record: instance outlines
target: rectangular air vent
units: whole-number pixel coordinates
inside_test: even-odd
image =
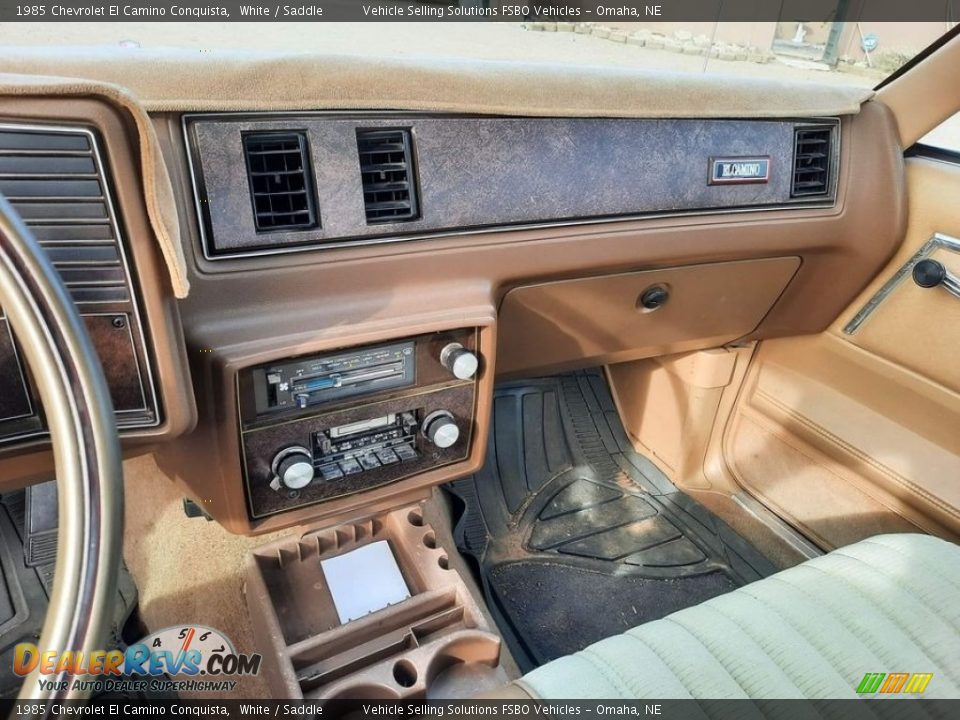
[[[102,363],[120,428],[155,427],[159,421],[156,389],[153,385],[148,353],[126,245],[111,194],[110,172],[100,151],[97,134],[81,126],[41,126],[2,124],[0,128],[0,189],[31,230],[62,279],[79,310]],[[0,430],[0,443],[45,431],[42,423],[35,415],[32,421],[14,426],[7,421]],[[13,388],[0,386],[0,392],[11,392]]]
[[[76,301],[82,303],[123,303],[132,300],[121,253],[110,215],[107,194],[89,135],[83,132],[55,132],[19,130],[0,130],[0,191],[14,206],[44,248]]]
[[[830,191],[833,126],[804,126],[795,128],[794,168],[791,189],[791,197],[801,198],[827,196]]]
[[[357,130],[357,140],[367,224],[373,224],[407,221],[419,218],[410,131],[401,129]]]
[[[278,133],[270,132],[244,135],[244,148],[255,222],[257,232],[265,232],[313,228],[318,225],[311,179],[306,137],[301,133]]]

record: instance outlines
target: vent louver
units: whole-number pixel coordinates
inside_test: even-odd
[[[243,140],[255,222],[257,232],[314,228],[318,225],[312,188],[309,173],[310,167],[305,136],[300,133],[260,133],[246,135]]]
[[[400,129],[383,130],[357,130],[357,140],[367,224],[407,221],[419,218],[418,203],[414,180],[415,176],[410,131]]]
[[[122,303],[132,301],[121,252],[111,219],[104,183],[91,140],[87,133],[0,129],[0,193],[6,196],[43,246],[77,303]]]
[[[831,152],[833,132],[833,126],[804,126],[795,129],[794,169],[791,190],[791,197],[800,198],[826,196],[830,191]]]

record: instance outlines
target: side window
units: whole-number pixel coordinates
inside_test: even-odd
[[[957,113],[939,125],[918,141],[919,144],[960,155],[960,113]]]

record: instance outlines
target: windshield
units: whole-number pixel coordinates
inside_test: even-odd
[[[46,22],[0,23],[0,42],[4,45],[58,46],[117,45],[135,48],[178,47],[199,50],[249,50],[402,56],[428,55],[438,57],[620,66],[694,73],[720,73],[873,87],[950,29],[954,23],[936,22],[591,22],[279,22]]]

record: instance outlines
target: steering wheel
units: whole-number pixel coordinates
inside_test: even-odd
[[[5,198],[0,195],[0,303],[13,330],[34,379],[45,414],[53,450],[59,499],[59,526],[54,584],[38,645],[39,650],[90,652],[103,648],[112,613],[121,554],[123,511],[122,465],[118,437],[111,400],[100,362],[72,299],[39,243]],[[45,701],[28,704],[40,715],[47,715],[52,701],[83,698],[89,693],[73,689],[68,675],[40,675],[37,668],[26,677],[19,699]],[[38,679],[54,680],[41,688]]]

